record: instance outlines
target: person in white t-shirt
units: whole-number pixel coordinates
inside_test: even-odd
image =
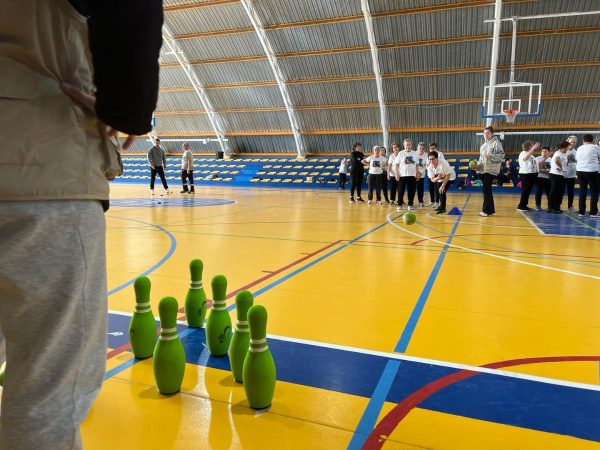
[[[539,172],[536,181],[536,189],[535,200],[536,210],[541,210],[542,193],[546,195],[547,201],[549,203],[550,182],[549,177],[549,173],[551,165],[550,156],[549,157],[550,147],[543,147],[541,156],[536,157]]]
[[[396,202],[396,192],[400,193],[399,192],[398,187],[398,182],[396,178],[396,170],[395,163],[400,151],[400,145],[396,142],[391,143],[392,152],[389,156],[387,164],[387,177],[389,181],[390,187],[390,200],[392,204]]]
[[[578,140],[576,136],[572,135],[565,139],[571,144],[566,154],[567,158],[567,164],[563,171],[565,186],[564,188],[567,194],[567,206],[569,211],[573,211],[574,195],[574,189],[576,178],[576,148]]]
[[[428,161],[428,154],[426,150],[424,142],[421,142],[417,144],[416,161],[418,176],[416,182],[417,200],[418,198],[419,207],[424,207],[424,183],[427,172],[426,173],[426,168]]]
[[[383,173],[383,164],[386,163],[386,158],[380,156],[380,147],[376,145],[373,148],[373,154],[362,161],[363,165],[368,166],[368,204],[372,204],[373,190],[376,189],[376,196],[377,204],[381,204],[381,180]]]
[[[551,156],[551,167],[549,175],[551,184],[550,193],[550,201],[548,213],[562,213],[561,205],[564,194],[564,178],[563,171],[566,169],[567,159],[566,153],[570,145],[569,141],[563,141],[558,144],[558,150]]]
[[[385,159],[385,164],[382,165],[383,172],[380,178],[380,181],[382,189],[383,196],[385,200],[386,204],[390,204],[388,193],[388,180],[389,178],[387,174],[388,168],[388,160],[387,151],[385,147],[380,147],[380,157]]]
[[[439,206],[436,210],[436,214],[441,214],[446,213],[446,198],[447,189],[452,185],[456,178],[456,172],[447,161],[438,159],[438,154],[435,150],[428,153],[428,160],[433,169],[434,177],[430,180],[436,183],[436,189],[440,196],[440,202]]]
[[[534,143],[528,140],[522,143],[522,150],[518,157],[519,169],[519,177],[521,180],[521,195],[519,203],[517,207],[517,211],[529,211],[528,202],[531,191],[536,181],[539,171],[538,164],[533,154],[540,146],[539,142]]]
[[[600,147],[593,144],[593,136],[589,134],[583,135],[583,144],[577,151],[577,156],[576,171],[579,182],[579,208],[578,213],[579,217],[584,217],[586,210],[588,184],[591,190],[590,209],[590,218],[600,218],[598,211],[598,202],[600,187],[600,178],[599,174],[600,166]]]
[[[439,193],[436,187],[436,183],[431,181],[434,176],[433,168],[428,161],[427,169],[428,183],[428,187],[430,198],[430,205],[434,208],[439,207]],[[437,157],[439,161],[445,161],[445,158],[443,154],[438,148],[438,144],[434,142],[429,144],[429,152],[436,151],[438,155]]]
[[[407,138],[403,141],[404,146],[404,150],[401,151],[396,159],[395,165],[396,167],[396,177],[399,183],[399,198],[397,210],[401,210],[403,205],[400,201],[403,199],[405,190],[408,190],[408,208],[409,210],[413,209],[413,205],[416,188],[416,182],[418,177],[418,173],[416,163],[416,153],[412,148],[412,140]]]
[[[181,169],[182,191],[179,193],[187,193],[194,194],[195,192],[194,186],[193,171],[194,166],[193,161],[193,156],[192,152],[188,143],[184,143],[182,146],[183,153],[182,156]],[[188,188],[188,179],[189,181],[189,191]]]
[[[347,181],[347,177],[348,171],[349,161],[347,157],[343,157],[340,161],[339,170],[338,168],[339,178],[339,189],[343,190],[345,189],[345,185]]]

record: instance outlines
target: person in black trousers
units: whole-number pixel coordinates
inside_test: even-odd
[[[550,191],[550,201],[548,213],[562,213],[561,206],[564,194],[564,177],[563,173],[567,165],[567,157],[566,153],[570,145],[569,141],[561,141],[558,146],[558,150],[552,155],[550,174],[549,173],[551,186]]]
[[[528,203],[531,191],[535,183],[538,176],[539,169],[537,161],[533,154],[540,146],[539,142],[534,143],[528,140],[522,143],[522,150],[518,157],[519,167],[519,176],[521,180],[521,194],[520,201],[517,207],[517,211],[529,211]]]
[[[584,217],[586,209],[588,185],[591,191],[590,206],[590,218],[598,219],[600,216],[598,213],[598,201],[600,186],[600,178],[599,174],[600,164],[600,147],[593,144],[593,136],[589,134],[583,135],[583,145],[577,151],[577,162],[576,171],[580,186],[579,191],[579,202],[578,217]]]
[[[478,169],[481,174],[483,186],[483,195],[484,199],[480,216],[485,217],[489,216],[495,213],[495,209],[492,188],[493,181],[498,175],[500,171],[500,167],[504,158],[504,151],[502,145],[498,139],[493,134],[495,130],[491,126],[484,129],[483,134],[485,141],[480,148],[480,157],[478,163]]]
[[[545,194],[549,204],[550,181],[549,178],[549,173],[551,165],[549,156],[550,148],[548,147],[543,147],[541,156],[536,157],[539,171],[538,176],[536,179],[536,189],[535,200],[536,210],[542,210],[541,206],[542,194]]]
[[[158,174],[162,182],[162,184],[166,194],[172,194],[167,184],[164,171],[166,164],[165,152],[160,146],[160,139],[156,138],[155,141],[155,145],[148,151],[147,156],[148,162],[151,168],[151,176],[150,187],[151,195],[154,196],[154,187],[156,175]]]
[[[356,201],[361,202],[365,201],[361,198],[362,186],[364,175],[364,167],[362,162],[365,157],[364,153],[361,150],[361,144],[356,142],[353,146],[353,150],[351,154],[351,193],[350,202],[355,202],[354,196],[355,190],[357,195]]]

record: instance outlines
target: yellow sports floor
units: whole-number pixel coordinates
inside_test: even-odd
[[[517,198],[511,194],[495,195],[497,215],[480,218],[481,194],[450,191],[448,210],[456,206],[462,215],[436,215],[431,208],[416,209],[417,223],[405,226],[395,207],[348,203],[348,191],[200,187],[194,196],[176,194],[151,200],[146,186],[112,185],[113,205],[106,216],[108,232],[109,343],[106,382],[82,429],[85,449],[373,449],[575,449],[600,448],[600,222],[570,214],[516,213]],[[210,279],[219,273],[228,277],[228,294],[245,288],[255,294],[255,302],[267,307],[269,341],[279,374],[272,408],[256,412],[248,406],[242,386],[234,382],[225,358],[210,357],[199,333],[188,331],[182,321],[180,331],[189,356],[182,391],[168,398],[156,392],[151,360],[135,361],[127,345],[127,324],[134,307],[133,279],[146,273],[152,282],[151,302],[156,317],[158,300],[173,295],[182,307],[189,284],[188,262],[196,257],[204,261],[204,284],[210,299]]]

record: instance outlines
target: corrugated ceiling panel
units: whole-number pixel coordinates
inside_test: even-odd
[[[327,77],[357,76],[362,75],[373,75],[373,69],[370,51],[359,52],[336,54],[324,54],[299,58],[298,57],[282,58],[278,59],[281,68],[287,80],[303,79]]]
[[[199,4],[204,4],[204,3],[208,4],[214,1],[215,0],[163,0],[163,4],[165,7],[170,6],[188,5]],[[218,6],[214,6],[212,7],[216,7]]]
[[[228,62],[213,64],[195,65],[194,70],[196,74],[201,81],[206,86],[214,84],[225,84],[249,82],[253,82],[274,81],[274,75],[269,63],[266,59],[253,61]]]
[[[156,129],[159,134],[172,133],[185,133],[206,132],[215,133],[206,114],[188,114],[182,115],[156,116]]]
[[[327,83],[319,84],[315,83],[307,84],[293,84],[288,86],[292,102],[295,106],[306,105],[328,105],[345,104],[374,103],[378,102],[375,80],[369,80],[367,81],[355,81],[340,83]]]
[[[215,108],[220,109],[248,108],[271,107],[285,107],[279,88],[276,86],[258,86],[251,88],[234,88],[215,90],[210,90],[210,98]]]
[[[459,36],[466,36],[492,33],[493,25],[482,22],[489,17],[489,8],[463,8],[452,10],[395,16],[382,17],[374,19],[374,27],[378,45],[393,43],[438,39]]]
[[[186,111],[195,110],[204,110],[201,102],[194,91],[176,91],[174,92],[159,92],[158,102],[156,110],[159,111],[165,111],[182,110]]]
[[[165,12],[165,22],[176,36],[178,35],[202,32],[206,32],[244,28],[252,28],[252,25],[240,2],[219,5],[218,7],[208,7],[171,11]]]
[[[191,86],[189,79],[183,70],[179,65],[174,67],[161,67],[159,75],[160,75],[160,86],[164,88],[165,87],[172,87]]]
[[[380,118],[380,111],[377,106],[376,108],[337,109],[317,110],[311,110],[297,111],[300,123],[301,130],[342,130],[365,129],[380,129],[381,125]]]
[[[543,1],[535,1],[520,3],[507,3],[503,5],[503,17],[526,16],[545,14],[550,14],[568,12],[591,11],[598,10],[599,5],[597,0],[571,0],[567,1],[561,0],[545,0]],[[519,27],[523,24],[524,29],[536,23],[543,28],[553,28],[549,24],[548,20],[556,20],[554,19],[536,19],[536,20],[520,22]],[[583,17],[566,17],[558,19],[564,21],[561,26],[566,27],[570,27],[577,26],[577,21]],[[598,16],[595,16],[597,24]],[[594,16],[587,16],[593,18]]]
[[[291,127],[288,116],[286,111],[277,111],[275,112],[232,113],[221,113],[220,115],[223,119],[225,123],[225,132],[270,131],[289,131]]]
[[[515,77],[517,81],[523,81],[535,83],[542,83],[543,87],[543,94],[558,93],[588,93],[592,92],[596,93],[600,92],[600,66],[590,67],[567,67],[563,68],[553,69],[534,69],[518,71]],[[499,78],[498,82],[508,82],[509,78],[508,72],[503,72]]]
[[[388,11],[399,11],[408,9],[425,7],[439,5],[456,3],[458,0],[369,0],[370,8],[372,13]]]
[[[273,30],[268,32],[268,37],[275,52],[280,53],[319,50],[337,48],[342,48],[364,46],[368,46],[367,32],[364,21],[355,21],[353,22],[342,22],[322,25],[293,28],[288,28]]]
[[[199,38],[178,40],[178,43],[190,61],[201,61],[210,59],[231,58],[260,55],[266,57],[263,49],[258,38],[255,33],[245,33],[241,34],[237,34]]]
[[[336,0],[305,0],[301,1],[293,0],[262,0],[255,2],[255,6],[262,20],[264,25],[269,25],[281,23],[289,23],[326,18],[339,17],[357,15],[362,15],[361,9],[359,1]]]
[[[345,153],[349,154],[352,150],[353,144],[357,142],[361,143],[363,147],[363,151],[367,151],[375,145],[381,145],[383,138],[381,133],[358,134],[336,135],[304,135],[303,138],[306,146],[309,153]]]
[[[449,75],[445,76],[416,77],[391,79],[384,79],[384,89],[386,102],[413,101],[439,99],[470,98],[474,98],[482,96],[484,86],[488,83],[489,77],[488,73],[482,72],[483,73]]]
[[[469,104],[458,104],[435,106],[428,105],[404,107],[388,107],[389,120],[390,128],[409,128],[445,126],[453,126],[472,125],[481,123],[479,102]]]
[[[517,118],[519,124],[540,123],[598,123],[598,117],[600,117],[600,101],[597,99],[573,99],[571,100],[546,100],[542,102],[543,112],[541,117],[533,118]]]
[[[280,153],[284,152],[296,155],[296,150],[294,137],[290,135],[276,135],[274,136],[229,136],[228,139],[229,139],[228,143],[233,152],[238,153]]]
[[[518,39],[517,44],[516,60],[517,64],[523,64],[531,62],[589,60],[600,60],[600,33],[580,33],[582,34],[560,35],[553,35],[534,37],[527,37]],[[510,64],[510,40],[503,40],[501,51],[500,64]]]
[[[440,45],[391,49],[380,49],[379,54],[381,69],[383,74],[422,71],[440,70],[451,68],[474,67],[489,67],[490,61],[491,41],[480,41],[458,44]]]

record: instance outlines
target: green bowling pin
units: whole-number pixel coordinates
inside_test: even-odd
[[[154,351],[153,366],[155,379],[159,392],[165,395],[176,393],[180,390],[184,375],[185,369],[185,355],[183,346],[178,336],[176,319],[178,311],[178,304],[175,298],[171,297],[165,297],[160,302],[158,306],[161,326],[159,339]]]
[[[227,310],[225,296],[226,296],[227,280],[223,275],[218,275],[213,278],[211,283],[213,295],[213,304],[207,321],[206,330],[206,337],[209,350],[212,356],[221,356],[227,353],[231,339],[231,319]]]
[[[129,328],[129,341],[135,358],[140,359],[144,359],[152,356],[156,342],[157,334],[156,323],[150,305],[150,297],[151,281],[146,277],[138,277],[134,283],[134,287],[136,299],[136,304],[134,313],[130,321]]]
[[[236,305],[237,317],[235,332],[232,337],[229,353],[230,364],[235,381],[241,383],[243,382],[243,366],[244,360],[248,351],[250,341],[248,321],[247,320],[247,312],[253,304],[253,295],[248,291],[242,291],[237,294],[235,301]]]
[[[247,398],[251,407],[255,409],[263,409],[269,407],[272,402],[274,394],[276,379],[276,372],[275,363],[267,344],[266,335],[267,313],[266,309],[261,305],[256,305],[251,307],[247,314],[250,332],[250,346],[245,358],[243,368],[243,383]]]
[[[199,328],[203,326],[206,313],[206,295],[202,283],[203,262],[199,259],[191,260],[190,267],[191,283],[185,301],[185,310],[188,326],[192,328]]]

